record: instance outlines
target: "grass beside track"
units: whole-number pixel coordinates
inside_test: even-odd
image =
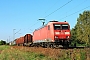
[[[57,49],[43,48],[32,47],[28,47],[14,46],[6,46],[2,45],[4,46],[0,46],[1,53],[0,54],[0,60],[90,60],[90,48],[80,49],[75,49],[77,48],[71,49]]]
[[[0,50],[4,50],[10,48],[10,46],[4,45],[0,45]]]
[[[0,60],[50,60],[52,59],[40,53],[37,53],[25,51],[17,49],[15,49],[9,46],[0,46],[1,53],[0,54]]]

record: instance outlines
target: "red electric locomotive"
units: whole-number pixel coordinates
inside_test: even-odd
[[[65,22],[51,21],[49,23],[39,29],[35,30],[33,33],[33,43],[35,43],[36,45],[36,43],[41,45],[42,46],[46,46],[44,47],[51,46],[49,47],[55,46],[59,46],[60,45],[65,46],[69,46],[70,38],[70,27],[69,23],[65,21]]]

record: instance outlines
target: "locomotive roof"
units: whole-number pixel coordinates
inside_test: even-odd
[[[35,29],[35,31],[40,29],[44,27],[53,23],[58,23],[65,24],[69,24],[69,23],[65,21],[66,22],[62,22],[54,21],[49,21],[48,23],[37,29]]]
[[[69,23],[65,21],[66,22],[61,22],[55,21],[51,21],[49,22],[45,25],[49,25],[53,23],[59,24],[57,23],[64,24],[69,24]]]

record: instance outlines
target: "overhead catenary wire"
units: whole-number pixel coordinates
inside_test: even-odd
[[[36,20],[37,21],[28,28],[23,31],[29,30],[32,31],[34,30],[30,29],[40,21]]]
[[[15,34],[19,33],[20,30],[21,32],[21,28],[19,31],[15,32]]]
[[[31,25],[30,28],[29,28],[25,29],[24,31],[29,29],[31,31],[32,31],[34,30],[30,29],[32,26],[36,25],[36,24],[40,21],[36,20],[37,22]],[[48,9],[47,10],[45,13],[44,11],[44,15],[47,11],[50,10],[50,8],[51,8],[58,2],[54,2],[56,3],[52,6]],[[46,19],[45,21],[47,21]],[[58,0],[58,1],[59,1],[60,0]]]
[[[57,9],[46,16],[43,18],[46,18],[54,13],[68,4],[74,0],[71,0],[69,1]]]
[[[74,0],[71,0],[69,1],[57,9],[48,15],[43,18],[45,18],[49,16],[57,11],[68,4]],[[29,28],[27,28],[31,30],[30,28],[38,23],[38,21]],[[45,21],[46,21],[46,20],[45,19]],[[34,30],[32,30],[32,31],[33,31]]]
[[[48,15],[43,18],[45,18],[49,16],[57,11],[71,2],[73,0],[71,0],[69,1],[57,9]],[[36,23],[31,26],[30,27],[30,28],[35,25],[39,22],[37,21]],[[55,5],[57,3],[56,1]],[[47,21],[46,19],[45,21]],[[46,13],[46,12],[45,11],[45,13]],[[28,27],[28,29],[29,29],[29,28]],[[30,30],[31,30],[32,29],[30,29]],[[24,29],[24,31],[25,31],[25,30]]]
[[[85,9],[90,7],[90,6],[88,6],[84,8],[73,13],[60,19],[61,20],[67,17],[75,14]]]
[[[61,0],[57,0],[55,3],[48,8],[47,9],[41,16],[44,15],[49,11],[51,10],[49,9],[51,9],[58,3],[60,2],[57,2]],[[45,22],[49,22],[46,20],[45,18]]]
[[[45,18],[46,18],[54,13],[68,4],[74,0],[71,0],[69,1],[57,9],[51,13],[44,17]],[[31,31],[32,31],[34,30],[30,29],[31,28],[38,23],[40,21],[36,20],[38,21],[34,24],[30,26],[30,28],[27,28]],[[78,12],[76,12],[69,15],[69,16],[75,14],[76,13]],[[63,17],[65,18],[68,17],[68,16]],[[80,11],[81,11],[81,10],[80,9]],[[46,12],[45,11],[45,13],[46,13]],[[45,21],[46,21],[46,20],[45,19]],[[25,31],[25,30],[24,29],[24,31]]]
[[[54,7],[58,2],[59,1],[61,0],[59,0],[55,2],[51,7],[47,8],[48,9],[44,12],[44,16],[46,12],[47,14],[47,12],[51,10],[50,9]]]
[[[88,0],[84,0],[84,1],[80,3],[77,5],[66,12],[64,14],[69,12],[73,10],[73,9],[78,7],[87,1]]]

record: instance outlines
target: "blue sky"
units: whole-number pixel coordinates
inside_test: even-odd
[[[17,38],[21,36],[23,36],[28,33],[31,33],[36,29],[42,26],[42,22],[37,19],[41,18],[45,18],[46,20],[45,22],[47,23],[48,21],[53,20],[57,20],[63,22],[61,21],[65,21],[69,22],[69,23],[72,29],[74,27],[77,21],[77,17],[78,18],[80,13],[83,13],[83,11],[88,10],[90,10],[90,0],[71,0],[73,1],[69,0],[0,0],[0,41],[1,39],[7,41],[8,38],[8,41],[12,41],[13,40],[13,29],[17,29],[15,30],[14,31],[16,34],[15,33],[15,38]],[[71,1],[70,3],[66,4],[67,2]],[[66,6],[63,6],[64,5]],[[61,7],[63,8],[60,8]],[[89,8],[86,8],[87,7]],[[53,12],[55,13],[52,13]],[[52,15],[49,15],[50,14]],[[17,32],[19,33],[16,33]]]

